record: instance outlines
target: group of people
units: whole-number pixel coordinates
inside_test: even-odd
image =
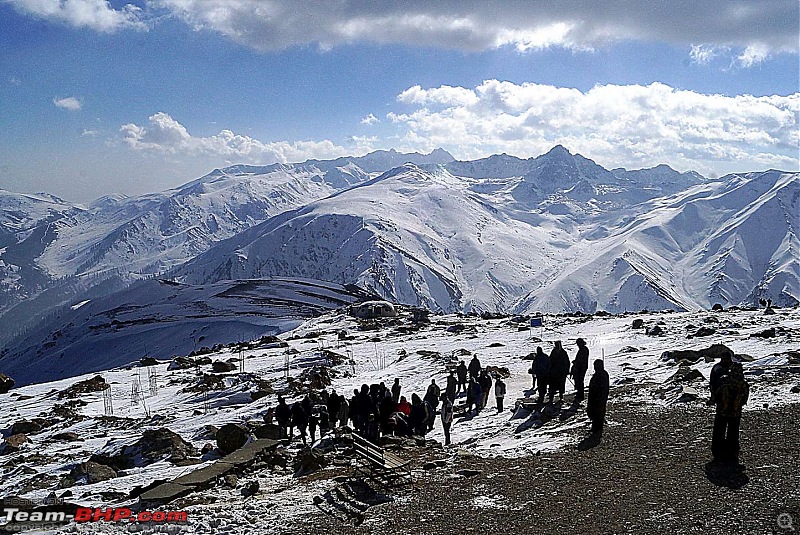
[[[423,397],[412,392],[410,402],[402,392],[401,381],[397,378],[389,389],[384,382],[370,385],[364,384],[349,399],[333,390],[313,391],[289,406],[283,397],[278,396],[278,405],[264,416],[270,421],[274,419],[283,430],[282,434],[291,440],[296,427],[302,440],[306,445],[308,432],[313,443],[319,428],[321,438],[331,427],[343,426],[350,422],[357,433],[376,443],[382,434],[423,436],[433,428],[438,410],[447,446],[451,443],[450,431],[454,416],[454,403],[458,396],[466,396],[465,414],[476,415],[486,407],[493,385],[497,412],[502,412],[506,386],[500,375],[483,368],[477,356],[473,356],[468,366],[463,360],[448,373],[443,391],[433,378]],[[740,451],[739,430],[743,405],[748,402],[749,388],[740,363],[734,361],[732,353],[728,350],[713,368],[710,375],[711,403],[717,404],[712,437],[712,452],[715,460],[721,462],[736,462]],[[589,350],[584,339],[577,338],[577,354],[571,363],[561,341],[556,341],[549,355],[538,346],[528,373],[532,374],[532,388],[538,392],[538,403],[553,402],[556,394],[563,400],[567,377],[573,377],[577,403],[586,399],[585,379],[589,361]],[[594,372],[589,382],[586,412],[592,424],[591,433],[599,436],[603,432],[610,382],[603,360],[598,359],[593,362]]]
[[[589,350],[584,338],[576,338],[577,353],[574,360],[570,363],[569,355],[560,341],[555,341],[553,349],[549,355],[544,352],[541,346],[537,346],[532,363],[528,371],[532,377],[532,389],[538,391],[538,403],[543,403],[546,395],[549,403],[553,403],[556,393],[562,402],[568,377],[572,378],[576,392],[575,401],[579,403],[586,399],[585,378],[589,363]],[[602,434],[610,385],[610,381],[602,359],[596,359],[594,363],[594,373],[588,387],[587,414],[592,423],[591,433]]]

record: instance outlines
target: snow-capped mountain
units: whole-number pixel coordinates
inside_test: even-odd
[[[596,169],[594,163],[558,150],[541,157],[525,175],[504,177],[486,189],[486,179],[454,176],[448,170],[458,165],[423,168],[409,165],[256,226],[177,268],[171,275],[191,283],[277,275],[301,276],[359,284],[388,298],[448,312],[477,310],[572,311],[663,309],[691,310],[753,301],[768,294],[777,304],[797,303],[800,266],[797,242],[799,175],[774,171],[730,176],[718,181],[704,181],[697,175],[655,170],[656,176],[636,183],[635,174],[584,171]],[[498,162],[490,158],[461,168],[481,177]],[[570,176],[579,183],[542,173],[553,168],[578,172]],[[614,185],[617,197],[640,202],[623,204],[600,187]],[[652,192],[676,189],[679,184],[682,192],[661,197]],[[582,196],[575,193],[583,182],[592,189]],[[538,192],[524,197],[514,196],[520,190]]]
[[[434,151],[428,155],[380,151],[360,158],[342,158],[332,161],[310,161],[300,164],[257,166],[238,165],[215,170],[205,176],[173,190],[138,197],[112,196],[99,199],[86,208],[66,203],[54,197],[7,194],[0,196],[3,217],[0,221],[0,234],[5,246],[0,253],[0,269],[3,285],[0,294],[0,312],[19,306],[11,315],[36,321],[57,305],[78,301],[85,292],[92,291],[92,299],[121,289],[134,280],[156,276],[200,254],[214,244],[284,211],[298,207],[369,179],[375,170],[384,171],[403,161],[426,163],[453,161],[446,151]],[[23,320],[0,328],[0,340],[16,335],[30,324]]]
[[[390,150],[359,158],[263,166],[239,165],[220,169],[174,190],[135,198],[107,197],[81,208],[44,196],[26,200],[37,207],[7,223],[12,241],[0,254],[9,272],[38,274],[41,285],[18,295],[16,305],[7,309],[0,328],[7,354],[38,350],[56,330],[64,332],[71,306],[87,301],[123,305],[135,295],[124,289],[137,279],[159,277],[205,287],[231,280],[283,277],[321,280],[340,285],[353,284],[391,300],[446,312],[493,311],[531,312],[663,310],[695,310],[720,305],[751,304],[764,297],[784,306],[800,302],[800,174],[775,171],[730,175],[714,181],[663,166],[635,171],[609,170],[560,146],[529,160],[502,155],[461,163],[442,151],[424,155],[400,155]],[[184,320],[165,323],[165,331],[139,331],[140,341],[152,346],[171,329],[177,338],[185,336]],[[68,345],[56,340],[49,353],[80,347],[89,328],[73,330]],[[404,158],[420,160],[376,174],[373,170]]]

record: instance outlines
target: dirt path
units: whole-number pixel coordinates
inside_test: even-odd
[[[609,423],[600,445],[581,451],[575,446],[553,453],[514,459],[488,458],[442,452],[433,458],[450,458],[446,467],[414,471],[415,486],[390,492],[395,501],[365,509],[361,524],[320,512],[295,525],[285,527],[284,533],[390,533],[394,534],[463,533],[722,533],[791,533],[780,529],[777,520],[781,513],[792,514],[795,529],[800,530],[800,405],[794,404],[777,409],[748,411],[742,421],[742,465],[740,469],[710,466],[710,434],[714,411],[697,403],[668,409],[642,404],[612,404],[609,408]],[[462,468],[481,471],[468,478],[454,473]],[[583,437],[573,434],[576,443]]]

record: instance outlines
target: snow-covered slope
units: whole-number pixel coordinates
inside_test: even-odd
[[[0,251],[0,313],[15,305],[22,307],[10,312],[12,316],[35,320],[61,304],[79,299],[84,292],[113,292],[135,280],[155,276],[194,257],[214,244],[284,211],[298,207],[369,179],[371,175],[358,165],[363,165],[371,172],[388,170],[398,162],[411,161],[431,163],[452,161],[452,156],[443,151],[434,151],[428,155],[380,151],[363,157],[265,166],[237,165],[217,170],[174,190],[139,197],[111,196],[99,199],[86,208],[73,206],[52,197],[8,194],[0,195],[3,217],[0,221],[0,237],[8,243]],[[2,322],[0,340],[5,340],[30,326],[25,322]]]
[[[403,166],[361,185],[270,220],[223,243],[172,272],[178,279],[200,284],[224,279],[282,275],[299,276],[359,284],[393,300],[450,312],[475,310],[572,311],[664,309],[691,310],[753,301],[756,297],[769,296],[778,304],[797,303],[800,255],[797,244],[799,175],[774,171],[732,176],[713,182],[656,168],[656,176],[635,184],[605,171],[589,174],[597,165],[555,149],[539,160],[534,173],[506,180],[497,187],[484,188],[487,179],[454,176],[442,167]],[[590,188],[581,198],[565,176],[540,174],[554,168],[576,171]],[[476,162],[466,172],[484,177],[481,166],[506,166],[508,156]],[[663,188],[672,189],[681,183],[680,194],[653,197],[654,183],[671,176]],[[551,193],[527,196],[523,204],[515,193],[536,183],[539,193],[550,187]],[[597,192],[616,183],[617,194]]]
[[[225,281],[205,286],[192,286],[157,280],[141,281],[122,291],[100,299],[76,302],[14,344],[14,350],[4,350],[0,358],[0,369],[22,384],[52,380],[126,364],[147,355],[158,358],[167,358],[175,354],[185,354],[205,346],[255,339],[265,335],[273,335],[293,328],[308,318],[370,296],[357,288],[310,280],[275,278],[263,280]]]
[[[714,363],[702,359],[679,366],[661,357],[664,351],[701,349],[720,342],[755,359],[743,364],[751,388],[744,418],[773,406],[771,416],[788,426],[794,425],[780,410],[800,399],[791,389],[796,382],[796,346],[791,339],[800,327],[800,311],[794,308],[767,317],[762,310],[636,315],[647,326],[661,324],[664,336],[646,336],[643,329],[631,329],[631,316],[580,318],[545,316],[544,326],[534,333],[518,331],[517,324],[505,319],[483,320],[477,317],[443,316],[403,334],[397,330],[397,320],[379,326],[378,330],[360,331],[356,320],[334,312],[308,321],[282,338],[290,345],[289,380],[285,377],[287,348],[224,348],[207,355],[214,361],[244,358],[245,373],[215,374],[220,383],[204,395],[199,387],[204,379],[192,369],[168,370],[166,362],[147,368],[136,366],[103,371],[112,410],[105,409],[103,392],[87,392],[73,400],[57,395],[78,381],[91,379],[92,375],[20,387],[0,396],[0,429],[7,431],[17,422],[45,417],[46,428],[30,433],[19,451],[1,456],[0,473],[6,494],[41,500],[54,491],[59,495],[69,490],[69,501],[87,506],[127,507],[138,502],[129,492],[158,480],[171,479],[209,465],[216,457],[213,452],[202,457],[203,464],[182,467],[163,459],[119,471],[112,479],[88,483],[64,479],[74,467],[114,444],[133,444],[148,430],[168,428],[199,449],[211,441],[206,425],[220,426],[229,423],[260,425],[268,407],[275,407],[278,394],[290,402],[301,400],[308,387],[308,371],[312,366],[329,367],[330,388],[345,396],[361,385],[400,380],[403,396],[423,395],[432,378],[443,387],[448,367],[477,354],[482,365],[507,370],[506,412],[498,413],[491,397],[487,409],[473,415],[463,412],[465,397],[461,394],[456,398],[457,414],[452,427],[453,447],[424,449],[440,460],[456,454],[523,458],[521,462],[537,462],[531,453],[575,446],[589,428],[583,405],[570,409],[567,400],[531,413],[524,409],[511,413],[517,399],[533,395],[527,370],[531,361],[521,359],[540,344],[549,353],[555,340],[562,340],[571,358],[575,356],[575,339],[580,336],[587,341],[591,359],[603,357],[611,379],[611,407],[607,416],[607,436],[630,431],[632,425],[613,408],[635,403],[645,410],[672,410],[686,422],[684,407],[699,408],[705,405],[709,372]],[[278,527],[315,509],[315,497],[334,487],[341,472],[341,461],[309,478],[295,477],[289,461],[287,471],[260,467],[240,475],[240,485],[217,485],[193,495],[204,497],[171,507],[188,511],[189,524],[180,528],[195,533],[221,529],[231,533],[276,533]],[[714,325],[718,332],[705,338],[686,339],[688,325]],[[261,494],[251,499],[242,497],[243,482],[258,479]],[[118,533],[122,528],[108,521],[88,525],[95,532]],[[331,366],[322,347],[353,356]],[[296,429],[294,442],[283,451],[290,460],[301,453]],[[426,438],[444,441],[439,418]],[[747,337],[770,327],[782,333],[773,338]],[[675,380],[681,372],[703,375],[692,383]],[[270,522],[256,522],[256,514],[268,506]],[[339,349],[339,332],[345,329],[352,337]],[[420,478],[422,462],[414,460],[415,479]],[[676,401],[694,386],[695,396]],[[463,327],[459,334],[446,330],[457,323]],[[409,315],[398,319],[403,326],[411,326]],[[315,449],[324,454],[326,441],[319,441]],[[74,440],[66,443],[63,433],[76,433]],[[493,485],[490,473],[479,488]],[[344,448],[337,448],[336,459],[342,461]],[[141,395],[133,397],[134,386],[141,386]],[[267,395],[253,400],[256,390]],[[208,374],[211,366],[203,365],[201,371]],[[81,531],[70,525],[64,532]],[[544,340],[530,340],[532,333]]]

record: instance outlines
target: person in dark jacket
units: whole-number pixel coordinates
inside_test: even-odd
[[[484,369],[482,370],[478,380],[481,388],[482,396],[480,400],[480,409],[485,408],[487,404],[493,382],[491,377],[488,372]]]
[[[577,338],[576,343],[578,350],[575,359],[573,362],[571,372],[576,390],[576,396],[575,400],[579,402],[584,400],[585,396],[584,378],[588,369],[589,355],[589,351],[585,341],[583,338]]]
[[[500,413],[503,411],[503,403],[506,392],[506,386],[499,375],[495,381],[495,396],[496,400],[497,412]]]
[[[428,402],[432,406],[434,410],[438,407],[439,400],[441,395],[441,391],[440,387],[436,384],[435,379],[431,379],[431,382],[427,389],[426,393],[423,400]]]
[[[302,439],[304,446],[307,442],[306,435],[306,430],[308,423],[308,418],[303,406],[302,402],[296,402],[292,405],[291,412],[292,416],[291,423],[292,428],[297,427]],[[290,429],[289,436],[291,437],[293,433],[293,429]]]
[[[410,427],[414,435],[424,436],[426,429],[427,421],[426,423],[427,414],[422,400],[416,393],[412,394],[411,411],[408,421]]]
[[[468,369],[470,377],[476,379],[478,378],[481,370],[481,365],[477,355],[474,355],[469,364]]]
[[[480,383],[475,378],[470,378],[467,390],[467,412],[472,412],[473,404],[475,407],[475,414],[480,413],[480,404],[482,397],[482,389]]]
[[[442,394],[442,400],[441,417],[445,439],[445,446],[450,445],[451,441],[450,434],[450,429],[452,424],[454,412],[453,405],[447,394]]]
[[[609,375],[604,368],[604,362],[600,359],[594,360],[594,373],[589,383],[587,406],[586,412],[592,423],[591,432],[593,434],[601,435],[603,430],[610,385]]]
[[[550,387],[548,395],[550,403],[553,401],[555,393],[558,392],[560,400],[563,400],[563,395],[565,391],[566,380],[570,370],[570,361],[567,352],[563,349],[561,341],[556,341],[554,348],[551,352],[550,357],[550,370],[549,377]]]
[[[749,385],[744,377],[742,366],[739,362],[731,362],[728,374],[722,376],[714,396],[716,407],[716,411],[712,436],[712,452],[715,462],[737,462],[740,449],[739,432],[743,406],[747,403],[749,396]]]
[[[468,371],[466,365],[462,359],[456,369],[457,381],[457,393],[460,393],[463,389],[466,393],[467,389],[467,379]]]
[[[341,398],[337,394],[335,390],[332,390],[328,397],[326,405],[327,405],[327,410],[331,424],[331,427],[337,427],[337,421],[341,404]]]
[[[550,357],[542,350],[541,346],[537,346],[536,353],[532,366],[537,384],[537,390],[539,395],[538,400],[539,403],[543,403],[549,382],[550,366]]]
[[[392,398],[395,404],[399,403],[400,396],[401,390],[401,386],[399,382],[399,378],[395,378],[394,382],[391,388]]]
[[[728,375],[733,363],[733,355],[731,351],[724,351],[720,357],[720,362],[714,365],[710,373],[710,383],[711,397],[710,402],[715,403],[716,401],[716,394],[724,379]]]
[[[451,370],[447,378],[445,393],[452,403],[456,399],[457,385],[457,380],[453,370]]]
[[[275,418],[280,428],[280,435],[291,439],[291,436],[287,434],[291,424],[291,408],[286,404],[285,400],[282,396],[278,396],[278,403],[275,412]]]

